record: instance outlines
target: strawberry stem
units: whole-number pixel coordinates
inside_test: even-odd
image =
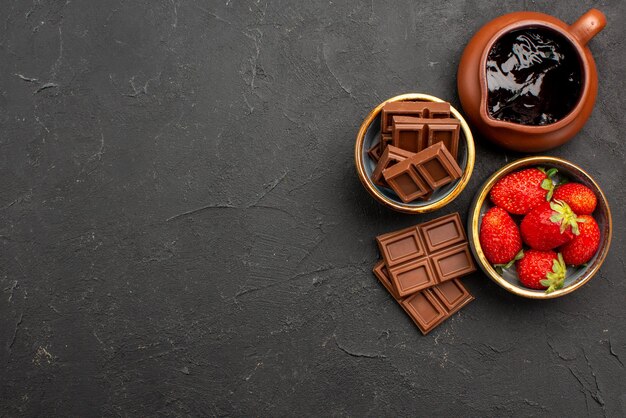
[[[520,250],[513,259],[506,264],[504,268],[509,268],[517,261],[523,258],[524,254],[524,250]]]
[[[553,260],[552,271],[546,274],[546,279],[541,280],[540,283],[547,288],[545,292],[548,294],[562,288],[564,284],[566,273],[566,268],[562,254],[558,252],[557,258]]]
[[[568,204],[561,200],[555,200],[549,204],[554,213],[550,216],[550,221],[560,224],[560,232],[564,233],[568,226],[570,227],[574,235],[579,235],[580,232],[578,227],[578,223],[584,221],[579,219]]]
[[[543,168],[537,168],[541,171],[548,177],[542,181],[541,186],[543,189],[547,191],[546,197],[546,201],[551,201],[554,191],[555,182],[552,177],[559,171],[555,168],[551,168],[547,171]]]

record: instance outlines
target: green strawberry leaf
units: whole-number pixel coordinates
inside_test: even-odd
[[[543,189],[547,191],[546,197],[546,201],[551,201],[554,191],[554,180],[551,178],[559,171],[555,168],[552,168],[546,171],[542,168],[539,169],[546,174],[547,178],[542,181],[541,186]]]
[[[553,177],[558,171],[558,169],[554,168],[550,168],[546,173],[547,176],[549,177]]]
[[[523,258],[524,254],[523,250],[520,250],[512,260],[505,264],[495,264],[494,266],[500,275],[501,273],[502,275],[502,270],[510,268],[517,261]]]
[[[504,265],[504,268],[507,269],[512,266],[515,262],[521,260],[523,257],[524,259],[524,250],[520,250],[520,252],[514,255],[516,256],[512,258],[514,259],[510,261]]]
[[[546,201],[550,201],[553,195],[554,190],[554,186],[551,179],[547,178],[542,181],[541,185],[542,189],[546,190],[547,192],[546,197]]]

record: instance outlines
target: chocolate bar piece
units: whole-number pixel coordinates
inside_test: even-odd
[[[431,121],[428,125],[428,131],[426,143],[426,148],[437,143],[442,142],[455,160],[457,162],[460,133],[460,121],[456,119],[444,118],[446,119],[439,119]]]
[[[390,279],[397,295],[403,297],[444,282],[455,279],[476,271],[475,263],[470,253],[466,235],[458,212],[422,224],[397,231],[381,235],[376,238],[379,248],[389,274]]]
[[[395,166],[383,171],[383,176],[386,182],[395,192],[403,202],[408,203],[417,199],[424,197],[430,193],[432,193],[432,189],[422,178],[417,171],[413,170],[411,164],[396,164]],[[394,171],[391,169],[397,167]]]
[[[377,162],[379,161],[381,152],[381,143],[377,143],[371,147],[367,152],[371,159]]]
[[[387,146],[392,143],[392,134],[390,133],[381,133],[380,150],[380,154],[382,154]]]
[[[374,267],[373,272],[378,279],[411,318],[419,328],[421,332],[425,335],[448,318],[472,301],[473,297],[458,279],[451,280],[421,291],[405,298],[400,297],[395,290],[384,261],[380,260]]]
[[[457,159],[459,145],[460,131],[460,120],[448,118],[442,119],[429,119],[410,117],[394,116],[392,128],[392,140],[391,144],[399,148],[415,153],[417,153],[428,147],[442,141],[455,160]]]
[[[398,295],[389,277],[388,271],[384,261],[383,260],[379,260],[374,267],[373,271],[375,275],[391,295],[400,303],[403,298]]]
[[[419,153],[419,157],[415,158],[417,154],[408,159],[426,181],[433,190],[451,182],[461,177],[462,171],[456,161],[449,152],[444,144],[440,142],[430,146]]]
[[[419,152],[426,148],[426,137],[428,129],[427,120],[422,118],[414,118],[393,116],[392,137],[392,142],[393,146],[415,153]],[[404,122],[399,122],[399,120],[404,120]],[[410,119],[412,120],[411,122],[407,121]]]
[[[424,196],[436,188],[443,186],[461,177],[462,171],[443,143],[439,142],[384,170],[383,175],[385,180],[403,202],[407,203]]]
[[[434,267],[434,273],[438,280],[438,282],[442,282],[456,278],[470,273],[476,270],[467,244],[461,244],[456,246],[432,255],[430,259],[431,262]]]
[[[392,133],[392,116],[397,115],[410,116],[422,118],[450,118],[450,107],[449,103],[433,102],[419,102],[403,101],[401,102],[391,102],[384,105],[382,109],[381,124],[381,129],[382,133]]]
[[[459,280],[453,280],[416,294],[407,298],[402,301],[402,306],[424,335],[428,334],[432,330],[472,301],[475,300]]]
[[[404,124],[421,123],[425,118],[420,117],[408,116],[401,116],[396,115],[392,116],[392,132],[396,124]]]
[[[389,167],[410,157],[413,156],[413,153],[397,148],[393,146],[387,146],[384,151],[380,157],[376,166],[372,174],[372,181],[379,186],[388,187],[383,177],[383,171]]]
[[[426,117],[430,118],[431,119],[435,119],[450,118],[451,114],[450,108],[450,104],[445,102],[445,106],[432,106],[428,108],[428,113]]]

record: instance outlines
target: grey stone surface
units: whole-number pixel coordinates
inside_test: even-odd
[[[508,294],[477,273],[464,280],[477,300],[425,338],[375,280],[370,270],[378,256],[373,236],[457,210],[465,215],[474,191],[489,174],[518,155],[497,149],[477,137],[476,170],[465,192],[447,208],[431,215],[409,216],[391,212],[373,201],[357,180],[352,162],[355,133],[364,115],[384,98],[406,92],[426,92],[456,103],[455,72],[464,44],[483,23],[506,12],[523,9],[545,11],[571,23],[595,2],[457,1],[342,2],[161,0],[155,1],[46,1],[2,0],[0,4],[0,416],[195,416],[199,415],[268,416],[304,415],[399,416],[626,416],[626,314],[624,272],[624,157],[625,2],[610,0],[596,4],[608,15],[608,28],[590,43],[601,73],[599,98],[590,121],[573,142],[546,154],[561,156],[587,168],[610,196],[615,226],[611,253],[596,278],[573,295],[549,302],[526,301]]]

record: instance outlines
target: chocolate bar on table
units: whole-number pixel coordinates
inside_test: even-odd
[[[373,272],[378,279],[405,311],[419,328],[424,335],[428,334],[430,331],[475,299],[467,290],[460,280],[454,279],[421,291],[407,297],[403,298],[398,295],[394,288],[384,261],[380,260],[374,267]]]
[[[391,102],[384,105],[382,109],[381,124],[381,133],[392,133],[392,117],[395,115],[410,116],[422,118],[450,118],[450,104],[443,102],[430,102],[426,101],[422,102],[401,101],[399,102]]]
[[[394,116],[392,127],[392,140],[391,144],[399,148],[415,153],[417,153],[428,147],[440,142],[443,142],[446,147],[456,161],[458,154],[460,131],[460,120],[450,118],[440,119],[430,119],[400,116]]]
[[[403,202],[407,203],[424,196],[436,188],[443,186],[461,177],[462,173],[461,169],[454,159],[450,154],[443,143],[439,142],[384,170],[383,175],[385,180]]]
[[[391,281],[396,296],[403,297],[442,283],[459,278],[476,270],[474,262],[470,253],[466,235],[458,212],[422,224],[375,237],[377,242]]]

